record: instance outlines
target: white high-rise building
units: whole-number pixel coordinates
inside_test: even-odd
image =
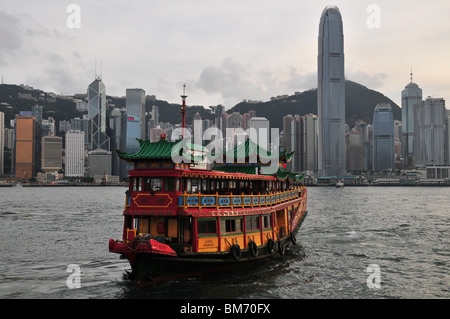
[[[75,131],[67,131],[65,137],[66,141],[65,150],[65,176],[70,177],[83,177],[85,169],[84,166],[85,159],[84,138],[84,131],[75,130]]]
[[[445,165],[445,159],[446,125],[446,118],[447,112],[445,106],[445,100],[441,98],[434,98],[428,97],[426,100],[415,105],[414,111],[414,161],[416,165]]]
[[[445,164],[450,166],[450,110],[447,110],[446,112],[446,116],[445,120],[446,124],[446,128],[445,147]]]
[[[319,176],[337,176],[346,174],[346,156],[345,133],[345,67],[343,27],[342,16],[337,6],[327,6],[323,11],[320,21],[318,51],[318,166]]]
[[[0,175],[4,173],[4,155],[5,137],[4,118],[4,113],[2,112],[0,112]]]

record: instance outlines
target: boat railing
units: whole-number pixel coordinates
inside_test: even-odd
[[[214,194],[203,194],[199,193],[193,194],[189,194],[186,192],[179,196],[178,207],[191,208],[200,208],[198,209],[206,208],[243,208],[264,207],[271,206],[285,202],[302,197],[305,191],[305,187],[296,187],[285,191],[273,192],[266,194],[258,194],[254,195],[246,194],[239,194],[219,195],[218,193]]]

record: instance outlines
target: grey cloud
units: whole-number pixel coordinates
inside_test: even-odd
[[[231,60],[232,59],[226,58],[219,67],[215,66],[211,66],[207,67],[201,72],[200,77],[196,84],[197,87],[203,90],[208,93],[216,93],[229,94],[231,87],[238,88],[241,82],[243,81],[241,76],[245,72],[244,68]]]
[[[8,64],[8,57],[12,56],[13,57],[18,56],[29,49],[28,47],[33,38],[48,38],[55,37],[55,34],[54,34],[33,19],[28,15],[21,14],[15,15],[0,10],[0,64]]]
[[[0,65],[6,63],[5,56],[9,55],[14,53],[22,48],[24,43],[22,34],[23,32],[23,26],[21,22],[20,18],[17,17],[4,12],[0,12],[0,39],[1,37],[0,46]]]
[[[62,64],[66,63],[66,61],[63,57],[58,54],[54,53],[49,53],[47,56],[48,61],[53,64]]]
[[[195,87],[209,94],[219,94],[227,101],[231,101],[238,102],[246,99],[267,100],[271,97],[283,94],[292,94],[296,91],[308,90],[317,87],[317,75],[313,72],[306,72],[293,67],[283,67],[272,69],[266,68],[254,71],[252,66],[245,66],[235,62],[231,59],[227,58],[218,66],[209,66],[203,69],[198,80],[195,84]]]
[[[370,74],[361,70],[355,71],[350,71],[352,70],[348,71],[346,76],[348,80],[354,81],[361,84],[366,86],[369,88],[374,89],[378,89],[382,87],[384,83],[388,78],[388,75],[384,73],[380,73]]]

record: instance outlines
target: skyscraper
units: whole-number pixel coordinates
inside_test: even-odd
[[[317,123],[318,120],[317,115],[312,114],[308,114],[302,117],[302,133],[301,131],[302,139],[302,151],[301,155],[302,165],[302,171],[317,171],[317,128],[318,130]]]
[[[145,90],[138,88],[134,89],[126,89],[126,109],[128,116],[135,117],[139,118],[140,122],[140,136],[135,137],[146,140],[146,131],[145,108]]]
[[[109,138],[106,134],[106,90],[105,86],[100,77],[98,77],[88,86],[88,118],[91,123],[91,150],[103,149],[109,151],[110,147],[110,142]]]
[[[4,120],[4,113],[2,112],[0,112],[0,174],[1,176],[4,172],[4,153],[5,139]]]
[[[140,138],[141,128],[141,120],[138,116],[134,116],[130,114],[127,114],[126,131],[126,135],[125,144],[126,142],[125,151],[128,153],[134,153],[140,150],[140,144],[137,138]]]
[[[35,176],[36,162],[35,154],[36,146],[36,117],[25,115],[16,116],[15,130],[16,142],[16,180],[27,180]]]
[[[294,172],[300,172],[301,170],[302,149],[301,126],[301,117],[298,115],[293,115],[295,116],[289,114],[283,118],[283,149],[291,152],[295,152],[295,154],[292,161],[286,164],[286,168]]]
[[[62,137],[54,136],[42,136],[42,141],[41,148],[42,146],[41,158],[42,156],[41,163],[41,169],[45,172],[58,172],[62,167],[62,143],[63,145]]]
[[[79,130],[75,130],[66,132],[65,139],[66,140],[65,151],[66,156],[65,163],[65,176],[70,177],[83,177],[85,169],[84,168],[85,157],[84,146],[84,132]]]
[[[159,106],[155,105],[153,105],[151,113],[152,120],[153,119],[156,126],[159,124]]]
[[[411,81],[405,88],[402,92],[402,139],[403,155],[406,167],[411,167],[414,163],[413,164],[414,146],[414,105],[415,105],[422,101],[422,91],[417,84],[413,83],[413,77],[411,72]]]
[[[252,117],[248,122],[248,129],[255,129],[258,137],[258,145],[266,150],[270,151],[274,151],[271,148],[271,143],[272,143],[276,142],[271,140],[271,136],[270,123],[268,119],[264,117]]]
[[[329,176],[344,175],[346,171],[345,125],[345,69],[343,23],[339,9],[335,6],[327,6],[323,11],[320,21],[318,48],[318,157],[318,168],[319,176]]]
[[[395,169],[394,124],[394,118],[392,109],[389,104],[378,104],[375,109],[373,120],[373,169],[377,171],[382,170]]]
[[[441,98],[434,98],[428,97],[426,100],[415,105],[414,110],[414,160],[415,165],[445,165],[445,156],[446,126],[446,119],[447,111],[445,107],[445,100]]]

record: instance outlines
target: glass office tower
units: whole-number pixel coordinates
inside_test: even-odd
[[[341,15],[339,9],[335,6],[327,6],[324,10],[320,19],[318,51],[318,160],[318,166],[319,176],[337,176],[346,174],[345,118],[345,84],[344,45],[343,24]]]
[[[106,90],[105,86],[100,77],[98,77],[88,86],[88,118],[91,123],[91,150],[102,149],[108,151],[110,150],[110,140],[106,133]]]
[[[395,169],[394,137],[394,118],[392,109],[390,104],[378,104],[375,109],[373,120],[373,169],[377,171]]]
[[[422,102],[422,90],[417,84],[413,83],[412,73],[411,75],[411,81],[405,88],[402,92],[402,151],[404,160],[407,167],[411,167],[414,163],[413,157],[414,155],[414,108],[416,104]]]

